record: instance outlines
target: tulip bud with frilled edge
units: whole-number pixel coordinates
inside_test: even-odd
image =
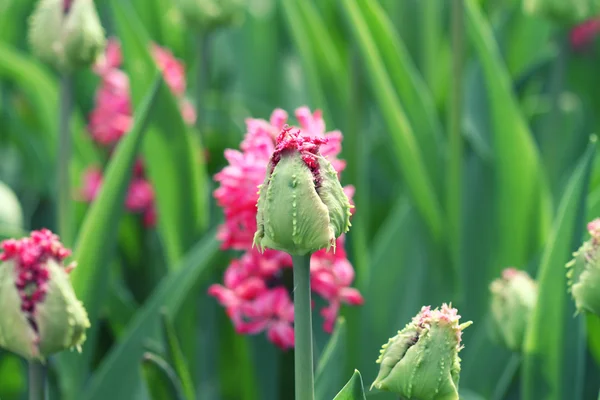
[[[51,354],[74,347],[79,349],[86,337],[85,331],[90,325],[86,312],[81,302],[77,300],[68,276],[74,265],[64,266],[63,261],[70,253],[58,240],[57,236],[46,229],[32,232],[30,237],[17,240],[12,239],[4,241],[1,245],[3,252],[0,256],[0,307],[2,314],[0,321],[0,346],[26,358],[43,360]]]
[[[336,238],[348,231],[350,225],[351,205],[339,182],[337,173],[329,161],[319,153],[320,145],[326,143],[326,139],[304,137],[286,127],[278,137],[275,150],[269,162],[266,177],[259,191],[257,219],[257,231],[254,238],[254,244],[261,250],[268,248],[284,251],[293,255],[303,255],[334,246]]]
[[[577,308],[579,312],[586,311],[600,315],[600,219],[596,219],[588,224],[588,228],[591,238],[582,245],[577,252],[574,253],[574,259],[570,261],[567,265],[568,270],[567,275],[569,286]]]
[[[442,308],[433,310],[428,306],[423,308],[403,330],[384,344],[377,362],[381,364],[379,373],[371,387],[395,393],[406,399],[419,400],[459,400],[458,387],[460,368],[460,359],[457,354],[461,349],[461,339],[462,331],[472,323],[468,322],[458,325],[460,317],[455,309],[443,303]]]
[[[105,36],[92,0],[39,0],[30,20],[29,39],[34,52],[41,60],[54,66],[62,71],[69,71],[79,67],[91,65],[102,52],[105,45]]]
[[[537,299],[537,284],[526,272],[511,268],[507,268],[502,272],[502,277],[494,280],[490,286],[490,290],[492,295],[491,306],[492,317],[491,324],[492,333],[494,338],[509,349],[513,351],[521,351],[526,329],[530,316]]]
[[[243,16],[243,9],[245,4],[245,0],[178,0],[181,11],[189,24],[205,31],[209,31],[219,27],[233,24],[238,21],[242,20]]]
[[[567,24],[577,23],[596,16],[600,13],[600,0],[524,0],[523,5],[526,12],[539,15],[560,22]]]

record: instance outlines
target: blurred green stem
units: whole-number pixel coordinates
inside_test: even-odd
[[[521,364],[522,358],[519,353],[514,353],[511,357],[506,366],[498,382],[491,398],[493,400],[501,400],[505,398],[511,383]]]
[[[432,1],[420,1],[422,22],[421,25],[421,42],[422,44],[420,61],[422,74],[428,87],[433,91],[435,90],[435,73],[439,66],[438,45],[438,41],[440,34],[440,27],[439,14],[440,8],[444,5],[440,2]]]
[[[465,33],[464,24],[464,0],[452,0],[452,18],[451,22],[452,30],[452,68],[453,72],[452,87],[452,99],[449,112],[449,151],[447,173],[447,209],[451,243],[451,256],[454,270],[458,271],[460,263],[461,227],[462,174],[463,148],[461,125],[463,95],[462,88],[462,80],[463,74]],[[457,293],[461,293],[460,288],[456,286]],[[457,284],[461,279],[457,279]]]
[[[204,107],[202,100],[209,87],[210,79],[210,33],[201,30],[197,37],[197,54],[199,58],[196,67],[196,125],[200,133],[202,134],[202,124],[206,125]]]
[[[46,367],[39,362],[40,361],[30,360],[29,363],[29,400],[43,400],[46,398],[45,393],[46,371]]]
[[[314,382],[313,359],[312,328],[311,302],[310,281],[310,260],[311,254],[300,256],[293,256],[294,294],[294,314],[295,352],[295,400],[314,400]]]
[[[71,214],[70,210],[71,196],[69,177],[69,167],[71,156],[71,142],[70,121],[73,110],[73,77],[68,73],[64,73],[61,78],[60,87],[60,118],[57,168],[57,212],[58,230],[63,242],[68,244],[72,244],[71,229]]]

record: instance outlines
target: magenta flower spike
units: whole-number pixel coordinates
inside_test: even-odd
[[[70,251],[64,248],[57,236],[44,229],[39,231],[33,231],[29,238],[5,240],[1,245],[3,251],[0,255],[0,307],[4,315],[0,320],[0,346],[31,360],[43,360],[51,354],[70,348],[80,348],[86,338],[85,331],[90,326],[85,309],[77,299],[69,280],[68,274],[74,268],[74,264],[64,265],[64,260],[70,255]]]

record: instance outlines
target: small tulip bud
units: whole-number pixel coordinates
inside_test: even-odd
[[[85,340],[85,331],[90,325],[86,311],[76,297],[67,275],[74,266],[63,266],[63,260],[71,254],[58,240],[57,236],[46,229],[32,232],[30,237],[18,240],[10,239],[1,243],[3,252],[0,256],[0,308],[3,314],[0,320],[0,346],[26,358],[43,360],[51,354],[74,347],[79,348]]]
[[[105,45],[105,36],[92,0],[39,0],[30,20],[29,40],[34,51],[41,60],[54,66],[62,71],[69,71],[79,67],[91,65],[102,52]]]
[[[574,259],[570,261],[567,265],[568,270],[567,275],[569,286],[577,308],[579,312],[586,311],[600,315],[600,219],[596,219],[588,224],[588,228],[591,238],[582,245],[577,252],[574,253]]]
[[[512,351],[521,351],[526,329],[532,310],[535,305],[537,298],[537,284],[526,272],[511,268],[507,268],[502,272],[502,277],[495,280],[491,283],[490,288],[492,295],[491,306],[492,316],[491,325],[493,334],[496,340]]]
[[[460,368],[460,359],[457,353],[462,349],[461,342],[462,331],[473,322],[468,322],[458,325],[460,317],[455,309],[443,303],[442,308],[433,310],[428,306],[423,308],[403,330],[384,344],[377,362],[381,364],[379,373],[371,387],[395,393],[406,399],[423,400],[459,400],[458,387]]]
[[[232,25],[243,18],[243,14],[244,0],[178,0],[179,5],[182,13],[190,25],[194,26],[205,31],[210,31],[223,26]]]
[[[347,231],[350,225],[351,205],[338,179],[338,175],[329,161],[319,153],[319,145],[326,143],[326,139],[302,137],[299,131],[292,133],[290,128],[284,128],[277,139],[276,148],[269,162],[264,183],[260,186],[257,217],[257,231],[254,238],[254,244],[261,250],[268,248],[284,251],[293,255],[303,255],[334,246],[336,238]]]
[[[589,18],[596,17],[600,12],[600,1],[596,0],[524,0],[523,5],[526,12],[538,15],[560,22],[571,24],[581,22]]]

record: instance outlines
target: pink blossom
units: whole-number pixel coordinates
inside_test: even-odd
[[[94,201],[97,196],[103,180],[102,171],[98,168],[92,167],[87,169],[84,173],[83,178],[83,187],[81,190],[81,194],[82,200],[86,202],[90,202]]]
[[[108,73],[120,67],[122,61],[122,57],[121,53],[120,44],[115,38],[112,38],[107,41],[105,52],[97,61],[93,67],[93,71],[98,75],[102,77]]]
[[[600,18],[595,18],[584,22],[578,25],[571,30],[570,34],[570,38],[571,46],[576,50],[582,50],[590,44],[591,44],[597,35],[600,31]]]
[[[267,331],[267,338],[282,349],[292,348],[294,345],[294,330],[292,325],[294,320],[294,309],[287,290],[283,287],[276,287],[278,288],[262,292],[257,298],[250,302],[246,303],[242,306],[243,311],[251,320],[251,322],[245,323],[239,333],[255,334],[263,331]]]
[[[176,59],[170,51],[157,45],[152,45],[152,53],[158,67],[162,73],[167,84],[176,96],[184,96],[186,87],[185,70],[183,63]]]
[[[341,150],[342,133],[338,131],[325,132],[325,124],[320,111],[311,112],[306,106],[296,110],[296,117],[300,125],[300,133],[296,134],[298,127],[286,127],[286,137],[279,136],[288,120],[288,114],[279,108],[274,111],[269,120],[250,118],[246,120],[247,132],[238,150],[227,149],[224,155],[229,164],[214,176],[219,185],[214,194],[218,205],[224,209],[225,223],[219,227],[217,235],[224,249],[244,250],[242,257],[233,261],[225,272],[224,285],[212,285],[208,292],[224,306],[238,332],[251,334],[266,331],[269,339],[283,349],[293,347],[293,308],[287,290],[280,285],[271,290],[284,268],[292,267],[291,258],[288,254],[273,250],[267,250],[262,254],[251,247],[256,228],[258,187],[263,181],[269,161],[273,155],[287,146],[296,146],[303,154],[303,159],[309,167],[314,164],[314,155],[317,151],[328,158],[338,173],[344,169],[345,162],[336,158]],[[350,287],[354,279],[354,271],[347,257],[344,247],[344,236],[336,240],[336,253],[323,250],[315,253],[311,259],[311,280],[314,292],[324,298],[329,304],[320,311],[324,318],[324,330],[331,332],[342,304],[359,305],[363,303],[363,298],[357,290]],[[348,186],[343,189],[350,199],[354,193],[354,187]],[[310,134],[314,139],[306,139]]]
[[[146,180],[142,178],[136,178],[131,181],[129,186],[125,201],[126,208],[132,212],[136,213],[144,211],[153,205],[154,201],[154,192],[151,184]]]

